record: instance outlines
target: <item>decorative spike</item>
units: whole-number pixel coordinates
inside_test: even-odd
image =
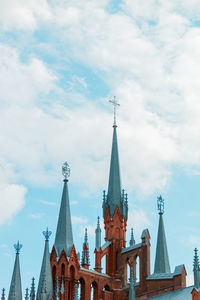
[[[131,238],[129,243],[131,247],[132,246],[135,245],[135,241],[134,237],[133,228],[131,228]]]
[[[82,258],[82,266],[87,267],[85,268],[89,268],[90,261],[89,256],[89,245],[88,241],[87,228],[85,229],[84,244],[83,242]]]
[[[30,289],[26,288],[25,296],[25,300],[29,300],[29,290]]]
[[[164,214],[164,200],[161,195],[158,197],[157,198],[157,205],[159,214]]]
[[[84,242],[88,247],[88,239],[87,228],[85,228],[85,233]]]
[[[101,233],[100,222],[100,218],[98,215],[97,222],[97,227],[95,231],[96,240],[95,241],[95,247],[98,251],[101,246]]]
[[[35,300],[35,279],[33,276],[32,280],[30,292],[30,300]]]
[[[76,284],[75,287],[74,300],[79,300],[78,291],[78,284]]]
[[[2,291],[1,300],[5,300],[5,288],[3,288]]]
[[[198,251],[196,247],[194,250],[194,257],[193,266],[194,280],[194,284],[195,288],[199,289],[200,287],[200,267],[199,260]]]

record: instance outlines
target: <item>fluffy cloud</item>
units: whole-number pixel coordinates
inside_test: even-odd
[[[4,223],[12,218],[15,214],[21,210],[25,203],[25,199],[26,189],[24,186],[15,184],[6,184],[0,183],[0,199],[1,197],[0,205],[0,209],[1,213],[0,218],[0,225],[4,224]]]

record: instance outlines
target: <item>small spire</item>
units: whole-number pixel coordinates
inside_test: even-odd
[[[82,266],[89,268],[90,263],[89,254],[89,245],[88,241],[87,228],[85,228],[85,233],[83,246],[82,255]]]
[[[2,291],[1,300],[5,300],[5,288],[3,288]]]
[[[74,300],[79,300],[78,291],[78,284],[76,284],[75,287]]]
[[[157,203],[159,215],[159,223],[157,239],[156,255],[154,271],[155,274],[161,274],[170,273],[170,267],[166,240],[164,224],[163,220],[164,206],[164,200],[161,195],[157,199]]]
[[[22,300],[22,293],[21,280],[20,265],[19,256],[20,250],[22,247],[18,240],[17,244],[14,245],[14,247],[16,251],[16,255],[14,267],[13,273],[11,281],[9,293],[8,298],[8,300]]]
[[[62,274],[61,288],[61,294],[64,294],[65,289],[64,284],[64,278]]]
[[[95,247],[98,251],[101,246],[101,233],[100,222],[100,218],[98,215],[97,222],[97,227],[95,231],[96,238],[95,243]]]
[[[29,290],[30,289],[26,288],[25,296],[25,300],[29,300]]]
[[[200,267],[199,260],[198,251],[196,247],[194,250],[194,259],[193,264],[194,280],[194,287],[198,289],[200,288]]]
[[[30,292],[30,300],[35,300],[35,279],[33,276],[32,280]]]
[[[129,300],[135,300],[135,292],[134,279],[134,275],[133,268],[131,265],[130,272],[130,278],[129,293]]]
[[[38,284],[37,297],[40,299],[38,300],[50,299],[51,295],[53,298],[53,288],[52,277],[50,260],[49,245],[49,238],[51,234],[47,227],[46,231],[43,232],[43,234],[45,238],[45,245],[42,263],[40,274],[39,282]]]
[[[131,238],[129,243],[131,247],[132,246],[135,245],[135,241],[134,237],[133,228],[131,228]]]
[[[69,255],[73,245],[73,241],[72,226],[70,208],[68,191],[68,187],[67,182],[70,175],[70,170],[69,166],[67,162],[65,162],[62,167],[62,171],[64,178],[64,184],[61,203],[59,215],[55,240],[55,247],[58,257],[61,253],[64,248],[68,257]]]
[[[56,282],[55,295],[55,299],[58,300],[59,300],[59,279],[60,278],[56,277]]]

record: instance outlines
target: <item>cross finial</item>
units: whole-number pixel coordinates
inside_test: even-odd
[[[157,198],[157,206],[159,214],[164,214],[164,200],[161,195],[158,197]]]
[[[22,243],[21,245],[19,242],[18,240],[17,244],[14,244],[14,247],[16,251],[16,254],[19,254],[22,247]]]
[[[44,235],[46,241],[49,241],[49,237],[51,236],[52,232],[48,230],[48,226],[46,230],[47,231],[43,231],[43,235]]]
[[[116,107],[121,105],[118,103],[117,104],[116,96],[114,96],[113,99],[109,100],[110,104],[111,102],[114,108],[114,122],[113,126],[116,126]]]
[[[66,161],[64,164],[63,162],[62,169],[62,173],[64,177],[64,180],[68,180],[68,179],[70,176],[70,170],[69,165]]]

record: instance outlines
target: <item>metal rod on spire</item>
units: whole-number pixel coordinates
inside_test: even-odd
[[[114,96],[113,99],[109,100],[110,104],[111,102],[114,108],[114,122],[113,126],[116,126],[116,110],[117,106],[121,106],[119,105],[121,104],[117,103],[116,96]]]

